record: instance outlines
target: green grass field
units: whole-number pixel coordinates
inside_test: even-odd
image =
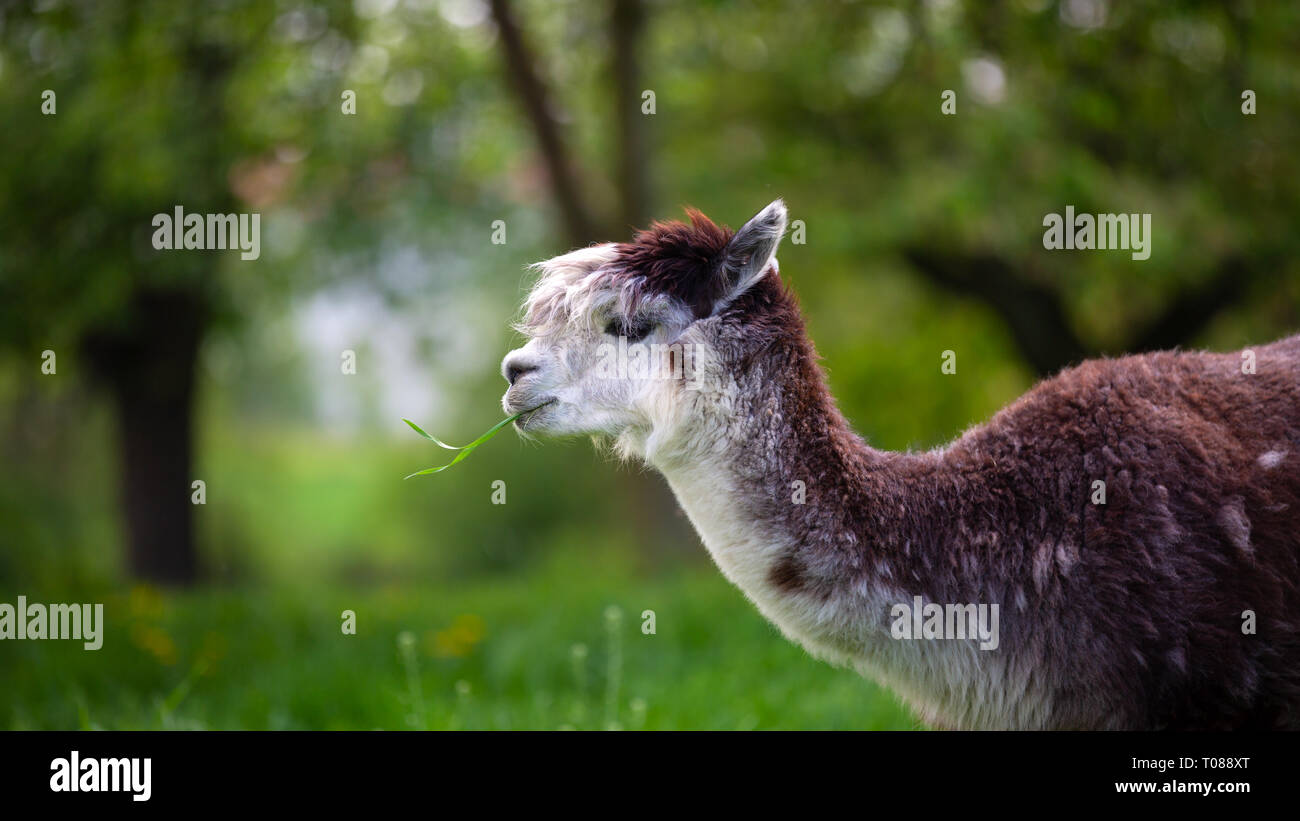
[[[209,482],[207,503],[196,511],[212,579],[194,591],[176,592],[131,584],[122,568],[105,418],[96,417],[66,443],[66,459],[49,458],[23,482],[0,482],[0,520],[13,523],[0,537],[0,602],[103,602],[106,625],[102,649],[88,652],[76,641],[0,641],[0,729],[368,729],[433,728],[592,729],[913,728],[917,722],[890,695],[852,673],[818,662],[780,635],[713,566],[683,521],[673,529],[626,528],[633,512],[618,503],[596,505],[619,475],[582,441],[543,449],[499,440],[447,475],[404,482],[401,477],[443,455],[411,433],[395,440],[323,439],[281,430],[210,428],[201,475]],[[510,483],[509,505],[492,505],[490,483],[498,476]],[[341,613],[356,613],[356,635],[343,635]],[[643,634],[641,613],[655,612],[655,634]]]
[[[283,589],[165,593],[144,586],[106,599],[103,649],[92,652],[71,641],[9,641],[0,646],[0,721],[11,729],[488,729],[677,729],[913,728],[917,722],[889,695],[848,671],[832,669],[786,641],[719,575],[696,568],[648,581],[574,559],[556,559],[528,574],[473,586],[373,588],[364,593]],[[357,635],[342,634],[342,611],[356,611]],[[641,613],[655,610],[655,634],[643,634]]]

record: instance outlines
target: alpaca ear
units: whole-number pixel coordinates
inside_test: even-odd
[[[723,295],[716,305],[714,311],[719,310],[741,295],[760,280],[768,268],[774,261],[776,251],[787,225],[787,210],[783,201],[777,198],[740,228],[725,247],[719,275],[723,280],[721,291]]]

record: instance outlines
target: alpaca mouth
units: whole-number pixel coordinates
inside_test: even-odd
[[[557,401],[556,398],[552,397],[530,408],[519,413],[519,416],[513,421],[513,425],[518,429],[522,429],[535,412]]]

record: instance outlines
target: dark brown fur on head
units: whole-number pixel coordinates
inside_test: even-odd
[[[648,229],[638,232],[633,241],[619,245],[620,265],[625,275],[644,277],[644,292],[665,294],[679,300],[690,308],[696,318],[708,316],[715,302],[723,295],[724,281],[718,274],[727,244],[735,234],[731,229],[716,224],[698,210],[687,207],[686,212],[691,224],[675,221],[654,222]]]

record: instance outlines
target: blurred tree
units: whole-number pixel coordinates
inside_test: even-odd
[[[129,568],[136,577],[182,585],[196,580],[200,570],[195,548],[191,495],[196,372],[201,342],[214,323],[234,320],[236,313],[225,291],[232,251],[161,252],[152,246],[153,216],[182,205],[187,213],[226,214],[256,209],[268,184],[252,165],[282,141],[246,127],[249,104],[234,93],[275,59],[281,45],[262,36],[275,18],[264,4],[248,2],[181,11],[166,3],[103,2],[7,13],[2,24],[6,79],[0,99],[9,145],[0,163],[10,183],[0,201],[5,253],[0,259],[0,344],[20,351],[25,362],[47,347],[62,356],[60,373],[74,373],[81,362],[92,381],[103,386],[116,412],[122,475],[121,500],[129,538]],[[242,268],[239,275],[271,281],[264,265],[258,273]]]
[[[609,21],[609,53],[612,96],[611,101],[615,114],[618,139],[617,144],[618,184],[620,193],[622,229],[646,226],[652,214],[651,193],[649,187],[650,161],[646,123],[650,121],[643,111],[642,52],[646,13],[642,0],[610,0]]]
[[[641,0],[610,0],[607,11],[608,31],[606,36],[609,67],[610,109],[617,137],[610,149],[615,153],[618,207],[610,209],[592,200],[599,186],[584,177],[583,170],[575,160],[563,132],[554,96],[538,67],[543,64],[528,41],[510,0],[490,0],[491,11],[499,37],[506,73],[528,123],[546,167],[554,201],[564,221],[570,244],[576,246],[628,237],[632,230],[646,227],[652,214],[648,168],[650,161],[646,132],[649,119],[642,113],[641,52],[646,14]],[[615,218],[601,220],[596,214],[615,214]]]
[[[577,175],[576,167],[561,133],[550,91],[535,69],[536,58],[526,40],[508,0],[490,0],[510,81],[515,89],[534,134],[542,158],[545,164],[549,183],[572,245],[581,246],[596,241],[601,235],[585,192]]]

